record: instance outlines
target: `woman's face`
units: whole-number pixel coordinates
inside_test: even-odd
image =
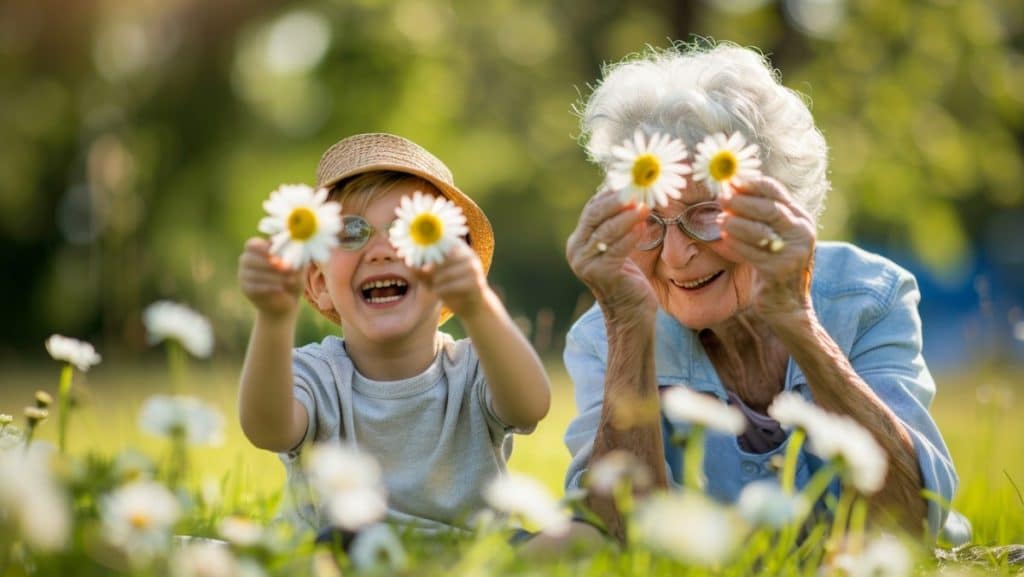
[[[750,303],[753,268],[726,248],[720,240],[707,243],[695,240],[682,231],[678,225],[670,224],[667,228],[663,244],[649,251],[635,250],[630,255],[648,278],[662,308],[686,327],[696,330],[712,327],[728,319]],[[652,208],[652,212],[666,219],[673,219],[691,205],[712,199],[704,185],[691,183],[683,190],[681,199],[670,199],[668,206]]]

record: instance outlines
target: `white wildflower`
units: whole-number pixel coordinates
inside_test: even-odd
[[[310,261],[321,262],[328,260],[332,248],[338,245],[338,235],[341,230],[341,207],[337,202],[327,201],[328,193],[326,189],[315,190],[305,185],[281,185],[262,205],[269,215],[263,218],[258,225],[260,232],[271,235],[270,253],[281,257],[285,264],[292,269],[299,269]]]
[[[209,357],[212,352],[214,342],[213,333],[210,323],[206,318],[185,305],[166,300],[162,300],[149,305],[143,313],[143,320],[147,330],[149,342],[155,344],[167,339],[173,339],[177,341],[191,354],[200,358]]]
[[[665,389],[661,395],[661,405],[666,417],[671,421],[682,421],[702,426],[710,430],[736,435],[741,434],[746,427],[746,419],[739,410],[722,402],[715,397],[693,391],[684,386],[672,386]]]
[[[442,263],[452,246],[468,233],[465,216],[457,205],[443,197],[433,197],[416,190],[412,198],[403,195],[395,212],[397,218],[389,231],[389,238],[399,257],[404,259],[406,266],[413,268],[420,268],[430,263]]]
[[[358,533],[353,540],[349,555],[356,570],[392,574],[404,570],[408,564],[407,556],[401,542],[389,525],[379,523],[366,528]]]
[[[621,145],[611,147],[613,159],[607,173],[607,181],[610,188],[619,192],[619,198],[624,203],[632,201],[645,204],[650,207],[666,206],[670,198],[677,199],[681,197],[681,191],[686,185],[685,175],[691,172],[691,167],[683,162],[687,155],[686,147],[681,141],[666,134],[654,134],[646,141],[644,131],[638,129],[631,139],[627,138]]]
[[[743,488],[737,501],[736,507],[741,516],[752,525],[780,528],[803,517],[808,511],[808,503],[802,495],[785,493],[781,488],[778,483],[772,480],[760,480],[749,483]]]
[[[493,480],[485,489],[483,495],[488,504],[499,512],[519,517],[536,526],[543,532],[554,535],[563,535],[569,528],[570,516],[561,507],[546,487],[533,478],[516,473],[508,473]]]
[[[237,516],[230,516],[222,519],[217,526],[219,535],[235,546],[242,547],[253,547],[262,544],[265,532],[262,525],[250,519]]]
[[[219,445],[222,441],[223,417],[217,409],[193,397],[179,396],[153,395],[146,400],[140,413],[139,422],[140,429],[155,435],[169,437],[182,432],[187,442],[192,445]]]
[[[832,564],[833,568],[840,569],[846,577],[906,577],[912,574],[914,561],[911,553],[901,541],[892,535],[884,534],[873,539],[860,554],[845,553],[838,555]]]
[[[122,486],[102,498],[100,502],[100,514],[105,538],[112,545],[122,550],[135,563],[145,563],[164,553],[171,543],[171,529],[180,516],[180,506],[173,494],[163,486],[153,481],[139,481]]]
[[[650,470],[635,454],[621,450],[614,450],[604,455],[589,466],[585,479],[585,486],[591,491],[599,495],[612,495],[614,491],[620,484],[628,482],[633,490],[642,490],[651,486],[652,478]]]
[[[755,144],[747,145],[744,137],[737,131],[727,138],[722,132],[709,135],[697,146],[693,169],[693,181],[705,181],[710,192],[715,196],[729,193],[734,185],[739,181],[748,181],[761,176],[760,168],[759,147]]]
[[[354,448],[337,445],[317,445],[313,450],[307,462],[309,478],[314,489],[326,506],[331,522],[345,529],[354,530],[382,519],[387,511],[386,491],[383,484],[380,466],[373,457]]]
[[[16,532],[20,534],[28,546],[43,551],[62,550],[68,543],[72,522],[68,498],[53,476],[50,467],[51,450],[35,444],[27,451],[20,450],[0,451],[0,526],[6,521],[12,524]]]
[[[638,539],[653,549],[663,552],[684,562],[707,566],[722,564],[730,558],[746,533],[746,527],[731,509],[723,506],[698,493],[686,492],[682,493],[664,493],[652,497],[639,505],[635,521]]]
[[[100,363],[101,357],[90,343],[56,334],[47,339],[45,345],[50,356],[56,360],[72,364],[81,371],[88,371],[91,367]]]

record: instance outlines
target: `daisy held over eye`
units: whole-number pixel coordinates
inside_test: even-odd
[[[454,184],[450,171],[440,160],[411,141],[391,134],[360,134],[339,141],[324,153],[317,170],[317,196],[291,194],[291,204],[277,200],[278,219],[260,227],[275,238],[250,238],[240,258],[239,277],[242,291],[257,310],[241,377],[239,408],[242,429],[255,446],[282,454],[293,498],[284,513],[300,526],[328,534],[332,525],[356,528],[331,516],[338,508],[318,483],[315,497],[305,500],[307,481],[299,460],[312,444],[342,444],[368,454],[379,463],[388,520],[427,530],[466,526],[471,514],[484,507],[483,492],[487,484],[504,473],[513,433],[529,433],[549,409],[549,382],[538,358],[486,281],[494,243],[490,223],[479,207]],[[300,297],[340,329],[340,334],[292,350]],[[437,329],[454,313],[470,338],[456,341]],[[335,231],[317,247],[313,240],[324,230]]]

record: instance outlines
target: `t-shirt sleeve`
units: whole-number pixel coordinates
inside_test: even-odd
[[[935,391],[935,384],[922,356],[922,333],[918,307],[920,296],[916,281],[910,273],[898,268],[891,295],[879,315],[856,339],[850,352],[850,362],[857,373],[895,414],[912,438],[919,462],[924,488],[938,495],[947,502],[951,501],[959,482],[949,452],[929,410]],[[939,503],[928,500],[928,524],[933,534],[941,528],[949,512]]]
[[[307,417],[307,428],[302,440],[291,450],[282,454],[282,458],[289,460],[296,460],[304,447],[315,440],[318,432],[318,422],[321,417],[318,405],[322,406],[325,401],[324,397],[326,392],[322,373],[325,369],[325,360],[309,350],[309,346],[294,350],[292,362],[293,380],[293,396],[306,409]]]
[[[466,342],[466,374],[473,391],[473,396],[478,400],[480,409],[485,416],[492,438],[499,441],[511,433],[526,434],[531,433],[535,428],[520,429],[507,424],[497,415],[493,405],[493,396],[475,349],[467,339]]]

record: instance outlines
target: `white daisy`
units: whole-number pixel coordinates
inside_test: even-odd
[[[158,436],[171,436],[181,431],[189,445],[219,445],[223,439],[223,417],[217,409],[193,397],[183,396],[172,397],[164,395],[153,395],[145,401],[139,417],[139,426],[142,430]]]
[[[47,339],[45,344],[48,352],[52,358],[72,364],[80,370],[84,372],[101,361],[101,357],[90,343],[55,334]]]
[[[52,451],[34,444],[29,450],[0,451],[0,526],[6,521],[12,524],[28,546],[43,551],[62,550],[68,542],[72,524],[70,504],[66,495],[52,475],[50,461]]]
[[[401,542],[389,525],[385,524],[375,524],[359,532],[353,540],[349,554],[353,566],[359,571],[382,574],[394,574],[402,571],[408,566],[408,559]]]
[[[730,192],[729,185],[733,185],[738,181],[750,180],[761,176],[760,168],[759,147],[755,144],[748,145],[741,133],[735,132],[727,138],[722,132],[709,135],[696,147],[696,156],[694,162],[693,181],[706,181],[707,187],[715,197]]]
[[[607,171],[607,182],[609,187],[619,192],[620,200],[624,203],[634,201],[651,207],[667,205],[669,198],[678,199],[686,185],[685,175],[691,172],[690,166],[682,162],[687,156],[685,143],[668,135],[657,133],[651,136],[649,141],[645,140],[645,133],[638,128],[632,139],[627,138],[621,145],[612,147],[613,160]]]
[[[149,343],[155,344],[167,339],[174,339],[181,343],[184,348],[193,355],[200,358],[209,357],[212,351],[214,342],[212,329],[209,320],[185,305],[166,300],[162,300],[149,305],[143,313],[143,321],[147,329]]]
[[[732,510],[696,492],[658,494],[643,502],[638,509],[635,521],[636,533],[639,541],[654,549],[676,558],[684,562],[706,566],[717,565],[727,561],[735,551],[746,532],[746,527]]]
[[[650,470],[635,454],[621,450],[615,450],[606,454],[589,466],[585,480],[587,489],[599,495],[612,495],[617,487],[628,481],[633,490],[643,490],[651,486],[652,478]]]
[[[170,491],[160,484],[150,481],[141,481],[125,485],[100,499],[100,514],[105,538],[112,545],[122,550],[133,562],[144,563],[165,552],[171,544],[171,530],[181,513],[178,501]]]
[[[468,233],[465,216],[457,205],[442,197],[435,197],[416,191],[411,199],[407,196],[402,198],[395,212],[397,219],[389,231],[389,237],[398,254],[410,268],[420,268],[429,263],[441,263],[452,246]]]
[[[833,568],[838,569],[845,575],[849,577],[906,577],[912,574],[914,563],[913,556],[906,546],[897,538],[888,534],[882,534],[872,540],[860,554],[845,553],[838,555],[832,564]]]
[[[802,517],[808,510],[807,500],[800,494],[787,494],[775,480],[759,480],[747,484],[740,493],[736,507],[741,516],[752,525],[780,528]]]
[[[235,577],[239,572],[238,562],[227,547],[219,544],[206,542],[188,543],[176,549],[170,562],[171,576],[176,577]]]
[[[746,427],[746,419],[738,409],[722,402],[715,397],[709,395],[698,393],[684,386],[672,386],[665,389],[661,396],[661,405],[666,417],[671,421],[682,421],[702,426],[708,429],[729,434],[738,435],[742,433]]]
[[[265,531],[262,525],[250,519],[238,516],[229,516],[222,519],[217,525],[218,534],[230,543],[239,547],[251,547],[259,545],[263,542]]]
[[[785,392],[778,395],[768,410],[769,415],[786,427],[799,427],[807,433],[810,451],[822,458],[838,462],[845,477],[863,494],[873,494],[882,488],[888,468],[888,458],[884,450],[870,433],[848,416],[830,413],[808,402],[797,393]]]
[[[355,530],[384,518],[387,511],[386,489],[383,484],[381,467],[373,457],[354,448],[337,445],[319,445],[314,448],[306,464],[312,486],[321,500],[326,504],[326,509],[331,522],[345,529]]]
[[[289,268],[298,269],[310,261],[322,262],[328,259],[331,248],[338,245],[338,236],[342,226],[340,205],[334,201],[327,201],[328,191],[324,189],[315,190],[305,185],[281,185],[262,205],[269,215],[261,220],[258,226],[260,231],[271,236],[270,252],[280,257]]]
[[[570,517],[558,503],[547,488],[535,479],[518,473],[508,473],[493,480],[485,489],[483,495],[488,504],[498,512],[516,516],[538,527],[542,532],[554,535],[563,535],[570,528]]]

